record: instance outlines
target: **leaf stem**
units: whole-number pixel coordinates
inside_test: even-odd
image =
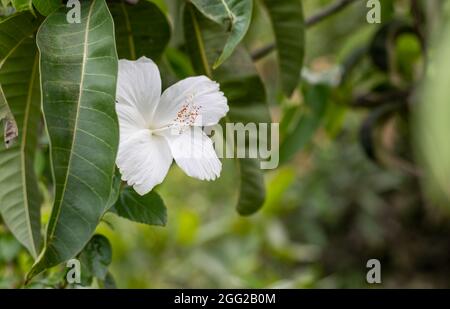
[[[207,58],[204,45],[202,39],[200,28],[197,21],[194,10],[193,9],[191,5],[190,7],[189,7],[193,24],[196,38],[197,38],[199,50],[202,62],[202,66],[204,67],[205,73],[210,79],[212,75]]]

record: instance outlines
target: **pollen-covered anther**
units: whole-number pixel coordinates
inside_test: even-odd
[[[187,128],[194,126],[198,117],[200,113],[201,106],[194,103],[195,94],[192,93],[187,96],[185,100],[185,104],[183,104],[181,108],[178,112],[176,117],[174,121],[176,126],[179,127],[179,134],[183,133]]]

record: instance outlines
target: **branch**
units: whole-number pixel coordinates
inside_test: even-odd
[[[305,20],[305,27],[311,27],[315,25],[328,17],[333,15],[337,13],[358,0],[339,0],[331,4],[315,14]],[[272,52],[276,47],[276,43],[271,43],[255,51],[252,55],[252,60],[256,61],[264,57]]]

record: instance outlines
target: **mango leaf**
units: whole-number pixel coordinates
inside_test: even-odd
[[[0,212],[6,224],[18,240],[26,247],[33,257],[37,256],[41,244],[40,225],[40,207],[41,201],[34,171],[34,163],[35,151],[39,135],[40,115],[40,93],[39,86],[38,53],[35,42],[34,34],[40,23],[29,13],[23,12],[7,18],[0,23],[0,42],[2,42],[0,49],[0,115],[6,117],[6,131],[5,142],[0,142]],[[18,132],[17,142],[12,145],[12,134],[17,136]],[[14,113],[15,119],[11,117]]]
[[[274,32],[277,49],[279,66],[282,88],[284,92],[287,96],[291,96],[293,92],[299,83],[305,50],[305,29],[302,2],[299,0],[265,0],[263,1],[268,11]]]
[[[329,89],[328,85],[319,84],[315,85],[305,85],[303,90],[304,94],[304,100],[305,104],[297,107],[293,111],[285,114],[292,115],[297,114],[297,116],[288,116],[288,119],[282,119],[282,126],[287,128],[287,130],[284,134],[280,148],[280,163],[284,163],[288,161],[311,140],[318,128],[325,114],[329,96]],[[287,121],[290,123],[283,123]]]
[[[167,222],[167,211],[163,201],[159,195],[154,190],[143,196],[138,195],[131,187],[127,187],[122,191],[118,200],[112,209],[113,212],[122,217],[132,221],[149,225],[154,225],[165,226]]]
[[[253,0],[190,0],[202,14],[211,20],[222,26],[225,30],[226,37],[224,46],[220,54],[213,64],[213,69],[215,69],[221,65],[224,61],[228,59],[245,35],[249,27],[251,20],[253,8]]]
[[[87,286],[91,285],[93,277],[103,280],[107,279],[108,272],[108,268],[112,261],[112,249],[111,245],[109,241],[104,235],[95,234],[85,247],[78,257],[81,265],[81,277],[83,286]]]
[[[28,275],[28,279],[47,268],[65,261],[77,255],[90,239],[109,202],[115,168],[115,161],[118,145],[118,122],[115,110],[115,97],[118,63],[115,45],[113,21],[104,0],[95,0],[81,2],[81,23],[66,23],[66,9],[62,8],[48,16],[38,32],[37,41],[40,52],[41,83],[43,94],[43,109],[49,135],[55,187],[55,199],[48,227],[46,243],[44,250]]]
[[[216,55],[220,53],[224,43],[224,38],[227,34],[222,27],[207,19],[196,10],[194,6],[188,4],[185,9],[184,16],[184,28],[188,51],[195,70],[200,74],[206,74],[220,83],[221,90],[226,94],[230,108],[226,121],[245,124],[254,123],[271,123],[270,114],[266,102],[266,96],[264,86],[254,67],[248,52],[241,47],[237,48],[228,61],[212,74],[212,66]],[[259,159],[254,159],[236,159],[238,168],[240,172],[240,191],[237,209],[240,214],[247,215],[254,213],[264,204],[265,192],[263,174],[259,166]]]
[[[144,56],[157,61],[161,56],[170,39],[170,26],[163,12],[153,3],[146,1],[140,1],[134,5],[128,3],[123,0],[110,2],[109,6],[114,20],[115,26],[117,49],[119,58],[122,58],[134,60]]]
[[[12,0],[12,4],[13,6],[16,10],[16,12],[25,11],[33,11],[32,0]]]
[[[264,177],[260,168],[260,162],[255,159],[237,159],[240,173],[240,190],[237,207],[238,213],[244,216],[251,215],[258,211],[264,205],[266,194],[265,190]]]
[[[62,1],[60,0],[32,0],[32,4],[41,15],[46,16],[50,15],[50,14],[58,9],[62,5]]]
[[[266,98],[264,86],[256,72],[251,61],[250,57],[246,51],[238,48],[233,56],[216,73],[218,79],[221,83],[221,89],[225,94],[228,99],[230,110],[228,117],[228,121],[245,124],[252,123],[258,124],[271,122],[270,115],[266,103]],[[238,213],[242,215],[251,215],[260,209],[264,203],[265,199],[265,192],[264,177],[258,159],[244,158],[235,160],[239,171],[240,183],[239,196],[237,206]],[[250,138],[248,138],[246,143],[250,144]],[[265,141],[259,145],[265,144]]]

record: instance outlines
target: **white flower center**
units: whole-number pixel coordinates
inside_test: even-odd
[[[193,93],[192,93],[186,96],[185,102],[182,106],[180,110],[179,110],[175,119],[174,120],[174,125],[180,127],[189,127],[194,125],[196,120],[199,115],[199,110],[200,112],[201,107],[200,105],[196,105],[194,101],[195,94]]]
[[[202,106],[194,103],[195,93],[191,93],[186,96],[184,103],[181,107],[176,116],[175,119],[173,119],[171,124],[163,127],[155,129],[149,128],[150,134],[158,134],[158,133],[169,129],[173,130],[174,134],[181,134],[191,127],[195,125],[197,120],[200,115],[201,118],[200,111]]]

